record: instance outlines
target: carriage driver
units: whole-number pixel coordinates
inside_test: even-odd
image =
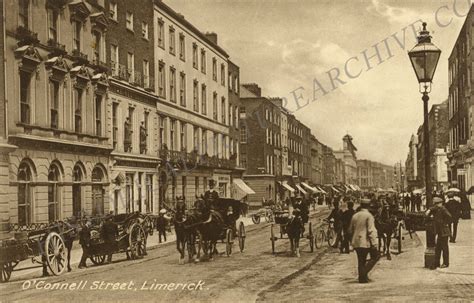
[[[214,208],[214,203],[219,199],[219,195],[216,189],[216,182],[214,179],[210,179],[209,182],[209,189],[205,192],[204,196],[204,200],[209,203],[210,208]]]

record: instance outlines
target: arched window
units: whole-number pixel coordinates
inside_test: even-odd
[[[73,196],[72,200],[73,204],[73,216],[77,217],[81,217],[82,207],[82,196],[81,183],[83,179],[83,170],[79,164],[74,165],[73,174],[73,180],[72,191]]]
[[[92,183],[92,216],[104,215],[104,191],[102,183],[104,179],[104,173],[100,167],[96,166],[93,170],[91,175]]]
[[[32,197],[32,193],[30,183],[32,180],[32,175],[30,167],[26,163],[22,163],[19,168],[17,177],[18,181],[18,225],[26,225],[31,223],[31,215]]]
[[[59,209],[60,193],[58,184],[60,172],[57,166],[53,164],[50,167],[48,175],[48,219],[50,223],[59,219]]]

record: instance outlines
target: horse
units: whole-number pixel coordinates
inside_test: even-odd
[[[213,255],[218,253],[216,248],[218,240],[222,239],[222,234],[225,229],[225,224],[224,219],[220,213],[212,210],[210,201],[201,198],[197,200],[196,199],[195,204],[197,214],[200,220],[200,223],[197,228],[201,237],[201,241],[204,254],[205,257],[209,258],[209,260],[213,260]]]
[[[307,200],[302,200],[300,201],[296,201],[293,205],[293,207],[294,209],[299,211],[299,215],[303,225],[309,222],[309,204]],[[301,232],[300,237],[303,237],[303,230],[302,233]]]
[[[391,260],[390,250],[390,246],[392,237],[395,233],[398,223],[396,219],[392,215],[390,210],[390,206],[387,204],[382,207],[380,212],[377,212],[375,218],[375,226],[377,230],[378,236],[379,251],[382,246],[382,254],[386,254],[388,260]],[[383,246],[381,245],[383,241]]]
[[[300,212],[297,208],[293,212],[293,216],[290,218],[288,223],[286,226],[286,230],[289,240],[290,240],[291,252],[293,256],[300,257],[299,246],[299,241],[302,234],[303,236],[304,230],[304,222]]]
[[[179,203],[179,199],[176,207],[176,211],[173,220],[175,229],[176,237],[176,247],[180,255],[179,263],[184,265],[184,260],[186,249],[188,249],[188,254],[189,262],[192,262],[195,255],[199,258],[199,250],[196,251],[195,244],[196,244],[197,226],[199,225],[199,221],[197,215],[193,212],[187,212],[185,203]]]

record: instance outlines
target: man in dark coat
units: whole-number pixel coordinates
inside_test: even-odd
[[[334,227],[336,234],[336,238],[335,243],[333,247],[336,248],[338,247],[342,237],[342,229],[341,216],[342,212],[339,208],[339,204],[338,202],[334,202],[334,207],[330,214],[326,219],[328,221],[332,219],[334,220]]]
[[[89,221],[84,225],[79,233],[79,244],[81,245],[82,249],[82,256],[78,267],[79,269],[86,268],[87,268],[86,261],[89,256],[89,250],[91,237],[91,233],[90,228],[91,224]]]
[[[451,222],[451,216],[447,209],[443,205],[443,199],[437,197],[433,197],[433,203],[436,204],[425,213],[429,216],[433,216],[434,229],[436,234],[435,261],[435,265],[430,269],[435,269],[438,267],[445,268],[449,266],[449,250],[448,239],[450,235],[449,223]],[[440,267],[441,253],[443,256],[443,263]]]
[[[105,221],[102,226],[101,233],[102,236],[108,251],[107,260],[106,264],[107,263],[111,263],[112,261],[112,255],[115,250],[116,242],[116,238],[118,235],[118,228],[117,224],[112,221],[112,215],[108,215],[105,220]]]
[[[347,204],[348,209],[343,212],[341,216],[342,228],[342,244],[340,250],[341,253],[349,253],[349,244],[351,240],[350,228],[350,224],[353,216],[355,212],[353,208],[354,207],[354,203],[352,201],[348,201]]]
[[[214,208],[215,204],[219,198],[219,195],[216,189],[216,184],[215,180],[211,179],[209,181],[209,189],[205,192],[204,196],[204,200],[208,203],[211,208]]]
[[[448,200],[445,205],[446,209],[448,210],[451,215],[452,219],[450,224],[450,228],[451,232],[450,241],[451,243],[455,243],[456,238],[457,234],[457,230],[459,219],[461,216],[461,203],[454,198],[454,194],[450,192],[449,192],[447,196],[448,196]]]

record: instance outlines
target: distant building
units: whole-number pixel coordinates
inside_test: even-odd
[[[419,176],[420,172],[418,170],[418,152],[417,148],[418,140],[418,136],[413,134],[412,135],[408,147],[409,147],[409,151],[405,162],[406,176],[407,190],[410,191],[414,189],[422,187],[421,182]]]
[[[341,177],[343,178],[337,181],[339,182],[350,184],[356,184],[358,180],[357,179],[357,158],[356,153],[357,149],[352,141],[354,139],[348,134],[343,137],[343,149],[338,151],[334,151],[334,155],[343,162],[344,168],[344,172]]]
[[[449,139],[448,128],[448,100],[447,100],[440,104],[433,104],[429,113],[429,128],[431,164],[431,180],[434,186],[439,186],[447,185],[447,180],[441,176],[447,171],[447,164],[440,161],[440,157],[445,159],[446,157]],[[418,129],[417,135],[418,139],[417,150],[417,166],[418,180],[417,184],[421,187],[425,187],[424,160],[424,129],[422,124]]]
[[[310,179],[312,183],[317,184],[321,184],[323,181],[323,144],[317,140],[313,134],[311,137],[311,177]]]

